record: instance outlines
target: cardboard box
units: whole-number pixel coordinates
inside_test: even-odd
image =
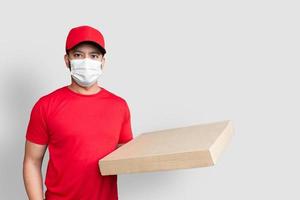
[[[127,173],[135,173],[159,171],[212,166],[216,163],[220,155],[230,140],[234,131],[232,122],[229,120],[210,123],[200,124],[163,130],[149,132],[141,134],[135,138],[99,160],[99,167],[102,175],[113,175]]]

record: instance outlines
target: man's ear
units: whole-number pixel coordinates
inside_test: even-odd
[[[102,61],[101,68],[103,70],[105,63],[105,57],[102,57],[101,63]]]
[[[70,70],[70,63],[69,58],[67,54],[65,54],[64,57],[65,63],[67,68]]]

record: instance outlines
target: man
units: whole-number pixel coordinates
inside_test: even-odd
[[[130,118],[130,111],[127,102],[119,96],[98,85],[97,81],[102,73],[105,60],[104,56],[106,52],[103,35],[95,28],[88,26],[80,26],[72,29],[67,36],[65,62],[70,71],[72,81],[70,85],[59,88],[39,98],[32,108],[26,134],[25,151],[23,166],[23,176],[26,192],[30,200],[43,200],[43,181],[41,171],[42,162],[47,146],[49,151],[49,159],[45,181],[46,188],[45,200],[118,200],[117,175],[102,176],[98,164],[99,160],[123,144],[133,139]]]

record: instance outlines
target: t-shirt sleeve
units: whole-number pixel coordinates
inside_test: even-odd
[[[46,115],[45,117],[46,112],[45,111],[45,107],[44,103],[41,98],[34,104],[34,105],[31,111],[29,122],[27,126],[26,137],[26,139],[34,143],[43,145],[48,144],[49,139],[46,121]]]
[[[123,144],[128,142],[133,139],[133,137],[131,125],[131,116],[129,108],[127,103],[125,100],[125,109],[124,118],[121,129],[119,137],[119,141],[118,142],[119,144]]]

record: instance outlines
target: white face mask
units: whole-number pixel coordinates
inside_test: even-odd
[[[78,84],[84,87],[88,87],[94,84],[98,79],[102,73],[101,64],[102,62],[88,58],[84,58],[86,59],[74,59],[70,60],[71,71],[71,75]]]

